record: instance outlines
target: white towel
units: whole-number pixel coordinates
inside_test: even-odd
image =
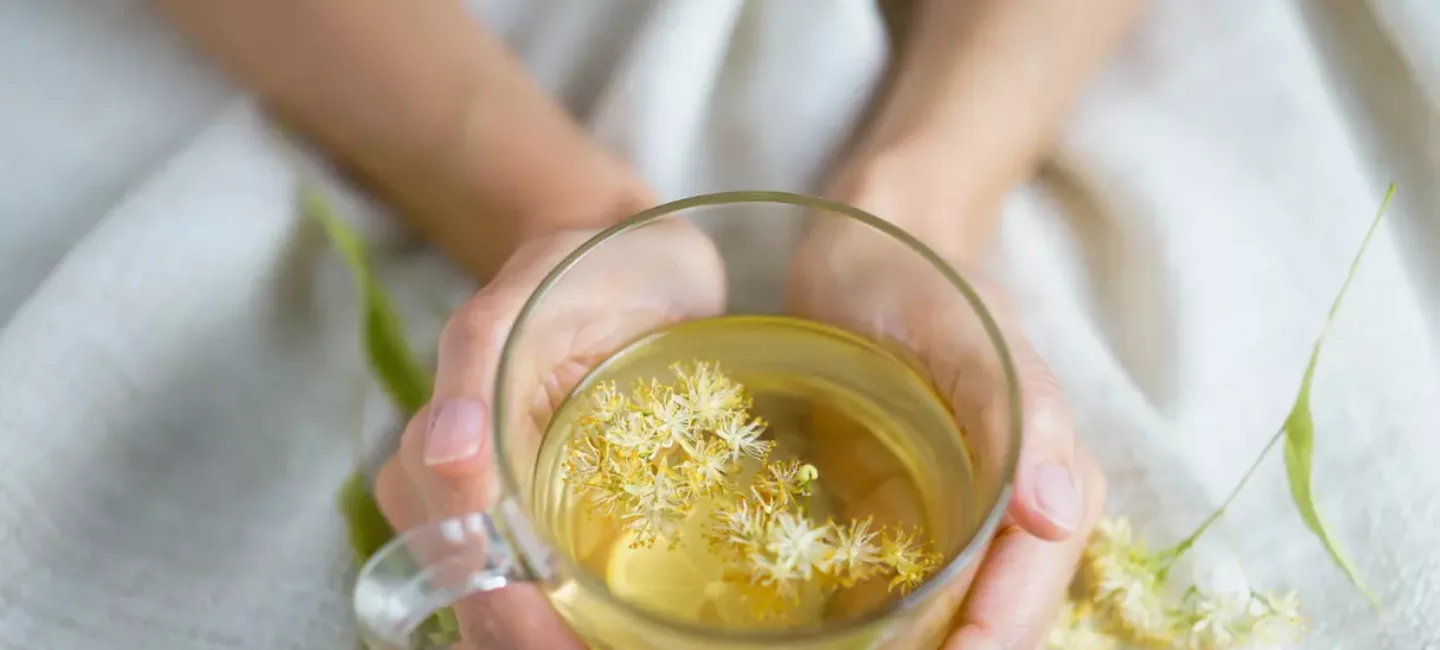
[[[1030,335],[1067,385],[1086,441],[1097,449],[1114,485],[1111,511],[1128,514],[1159,544],[1177,538],[1215,507],[1289,409],[1314,336],[1389,179],[1402,187],[1325,349],[1315,389],[1317,493],[1334,529],[1386,606],[1382,619],[1345,583],[1292,511],[1277,455],[1260,474],[1215,536],[1262,587],[1299,589],[1317,626],[1304,648],[1440,649],[1440,479],[1434,405],[1440,402],[1440,191],[1433,182],[1440,170],[1440,5],[1428,0],[1274,2],[1157,0],[1151,16],[1088,97],[1040,175],[1009,201],[994,268],[1020,303]],[[298,166],[248,101],[175,43],[137,1],[9,0],[0,14],[0,316],[0,589],[0,648],[341,648],[353,643],[344,586],[349,569],[333,492],[354,462],[357,421],[372,438],[392,416],[365,382],[354,331],[354,297],[340,261],[293,209]],[[488,0],[477,7],[542,82],[582,116],[601,142],[627,156],[665,198],[713,190],[757,187],[811,191],[887,62],[880,15],[865,0],[622,2]],[[390,254],[386,275],[411,320],[415,343],[429,346],[444,310],[469,288],[431,254]],[[402,236],[393,226],[367,230],[386,251]],[[768,247],[788,244],[773,232],[753,234]]]

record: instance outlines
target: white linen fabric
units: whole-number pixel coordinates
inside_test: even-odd
[[[1304,648],[1440,649],[1440,437],[1434,436],[1440,392],[1440,129],[1440,5],[1429,0],[1160,1],[1087,98],[1040,174],[1009,201],[993,268],[1020,304],[1029,334],[1069,389],[1083,438],[1096,449],[1113,482],[1111,511],[1129,514],[1157,543],[1175,539],[1216,506],[1289,410],[1315,334],[1389,180],[1401,188],[1335,325],[1315,385],[1317,494],[1333,528],[1385,605],[1378,615],[1348,586],[1292,511],[1277,453],[1216,532],[1218,557],[1241,557],[1252,582],[1301,592],[1316,627]],[[137,0],[0,0],[0,480],[0,649],[339,648],[353,644],[345,588],[350,568],[333,494],[356,460],[356,430],[372,440],[395,422],[366,381],[356,337],[353,293],[341,262],[295,210],[295,185],[309,166],[272,135],[254,104],[178,43]],[[881,16],[867,0],[607,2],[490,0],[475,8],[549,88],[668,199],[711,190],[753,188],[816,191],[822,170],[853,125],[889,58]],[[430,346],[444,313],[471,287],[352,193],[331,183],[380,250],[418,345]],[[788,246],[776,233],[754,232],[757,243]]]

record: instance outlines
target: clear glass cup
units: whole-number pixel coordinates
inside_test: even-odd
[[[591,647],[619,650],[744,650],[770,648],[797,650],[930,650],[940,645],[1010,498],[1021,436],[1018,383],[1011,359],[998,327],[975,290],[959,273],[918,240],[880,218],[841,203],[782,192],[729,192],[692,197],[652,208],[596,235],[557,265],[529,297],[504,343],[492,404],[494,440],[501,496],[490,510],[455,517],[403,532],[361,568],[353,599],[363,641],[378,649],[442,647],[444,639],[423,638],[416,630],[436,612],[472,595],[526,582],[547,595],[564,622]],[[974,493],[953,522],[959,541],[927,583],[875,611],[813,629],[764,631],[709,628],[667,619],[618,598],[608,590],[603,579],[583,569],[574,558],[560,552],[534,507],[534,471],[545,424],[531,417],[532,399],[513,389],[520,377],[534,377],[524,354],[542,334],[534,324],[550,321],[564,307],[548,300],[554,290],[582,274],[603,272],[593,267],[597,252],[653,227],[683,218],[709,234],[725,264],[727,314],[785,314],[796,238],[808,228],[829,224],[865,241],[865,247],[904,261],[904,274],[862,274],[865,292],[894,297],[874,304],[875,310],[903,310],[908,291],[928,283],[945,287],[945,304],[940,309],[958,334],[978,339],[957,347],[967,372],[948,392],[971,459]],[[846,329],[885,346],[904,345],[879,333]],[[829,259],[843,277],[848,259]],[[877,322],[898,316],[879,312],[870,316]]]

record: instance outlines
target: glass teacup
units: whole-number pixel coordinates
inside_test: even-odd
[[[476,594],[525,583],[544,591],[560,618],[590,647],[620,650],[879,649],[927,650],[939,647],[1010,497],[1021,435],[1018,384],[1005,342],[977,293],[951,266],[913,237],[882,219],[840,203],[786,192],[733,192],[692,197],[647,210],[593,237],[556,266],[526,301],[504,344],[492,403],[494,443],[502,495],[488,511],[457,516],[403,532],[364,566],[355,587],[355,607],[363,639],[377,649],[432,647],[438,642],[416,632],[434,613]],[[918,492],[935,518],[938,562],[926,581],[902,595],[880,599],[867,609],[819,616],[803,625],[754,627],[707,624],[670,616],[617,594],[613,578],[578,557],[563,536],[548,493],[552,475],[542,467],[546,437],[556,430],[533,416],[533,395],[516,388],[521,376],[532,377],[524,353],[563,307],[550,299],[560,287],[589,272],[606,247],[681,219],[708,232],[724,264],[728,294],[724,317],[787,314],[787,289],[794,271],[794,249],[769,240],[758,245],[750,233],[794,233],[819,226],[837,227],[906,263],[904,274],[863,275],[863,292],[905,300],[917,286],[943,287],[946,318],[966,320],[960,328],[979,339],[964,346],[966,377],[945,396],[953,424],[903,436],[904,454],[933,487]],[[815,367],[816,381],[829,382],[884,409],[908,409],[863,374]],[[807,420],[807,439],[815,455],[841,459],[866,454],[864,441]],[[851,321],[826,332],[905,355],[903,342],[888,339],[885,328],[851,328]],[[719,326],[697,344],[701,349],[712,342],[716,355],[745,347],[745,337]],[[796,362],[784,348],[747,355],[745,363],[758,367]],[[941,480],[962,470],[966,479],[963,494],[942,494]],[[947,435],[961,435],[963,459],[946,463]],[[832,269],[845,278],[849,260],[829,259]],[[894,316],[877,312],[876,323]]]

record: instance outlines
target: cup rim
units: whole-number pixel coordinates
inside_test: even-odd
[[[491,413],[494,450],[501,479],[501,499],[521,496],[520,484],[506,454],[507,389],[505,380],[518,339],[534,309],[579,262],[610,239],[692,208],[755,203],[773,203],[831,212],[858,221],[899,242],[923,258],[962,294],[978,316],[1000,359],[1011,425],[1008,438],[1014,441],[1003,458],[1001,485],[996,499],[976,533],[950,561],[923,584],[889,604],[831,626],[802,629],[758,630],[731,630],[703,626],[667,618],[616,596],[602,580],[563,552],[549,553],[549,561],[561,563],[566,573],[614,606],[646,622],[688,635],[718,637],[726,641],[767,643],[831,637],[867,628],[918,606],[968,567],[992,537],[1012,497],[1023,437],[1019,381],[1012,354],[1000,329],[977,292],[958,271],[924,243],[888,221],[843,202],[798,193],[779,191],[744,190],[701,194],[663,203],[635,214],[594,234],[552,268],[526,299],[506,335],[497,364]],[[539,542],[552,549],[559,548],[547,531],[535,530]],[[528,507],[522,509],[527,520],[531,518]]]

